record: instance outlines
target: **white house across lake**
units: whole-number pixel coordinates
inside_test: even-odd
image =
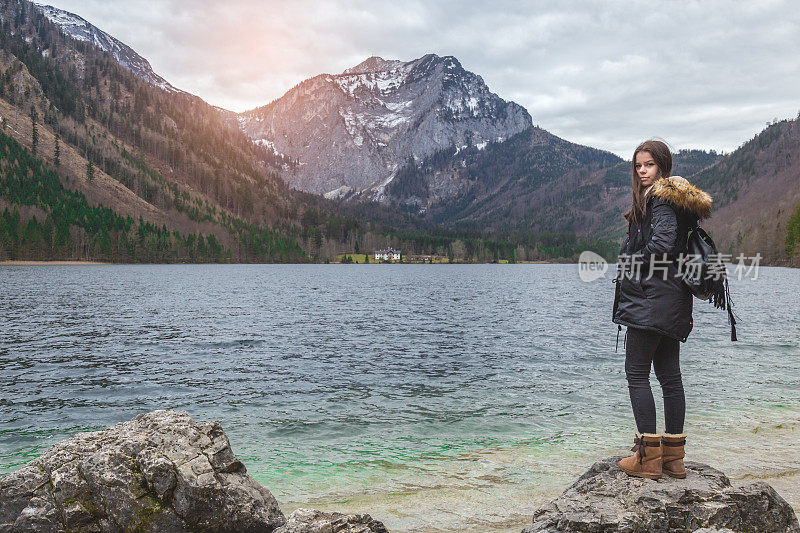
[[[400,261],[401,257],[401,252],[390,247],[384,250],[378,250],[374,252],[375,260],[396,261]]]

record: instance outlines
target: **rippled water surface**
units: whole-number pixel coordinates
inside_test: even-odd
[[[274,493],[286,513],[299,506],[373,514],[393,530],[519,530],[540,503],[557,494],[596,459],[626,451],[634,431],[623,370],[623,337],[615,354],[616,326],[610,322],[613,288],[609,278],[581,283],[575,265],[200,265],[196,266],[72,266],[0,267],[0,473],[13,471],[61,439],[80,431],[102,428],[146,411],[163,408],[187,409],[197,420],[219,420],[250,473]],[[695,329],[680,350],[688,403],[689,456],[725,470],[737,482],[766,479],[798,509],[800,505],[800,460],[796,453],[800,430],[800,271],[781,268],[760,268],[757,279],[732,280],[731,288],[739,319],[739,342],[731,342],[725,313],[695,300]]]

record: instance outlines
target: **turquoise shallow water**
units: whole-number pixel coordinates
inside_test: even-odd
[[[633,429],[623,369],[624,350],[614,353],[616,326],[610,322],[613,287],[610,276],[590,283],[581,282],[576,265],[178,265],[168,266],[0,267],[0,300],[0,473],[15,470],[52,444],[79,431],[101,428],[158,407],[186,409],[198,420],[218,419],[250,473],[273,492],[287,512],[299,506],[372,513],[393,530],[519,530],[539,503],[561,491],[596,459],[627,450]],[[800,270],[761,267],[758,279],[731,280],[740,341],[731,343],[725,313],[696,301],[695,328],[681,352],[688,407],[689,454],[724,469],[734,480],[766,479],[797,507],[800,502],[800,462],[790,451],[800,440]],[[751,458],[768,451],[758,463]]]

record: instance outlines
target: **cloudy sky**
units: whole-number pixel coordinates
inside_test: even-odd
[[[409,61],[428,53],[456,56],[465,68],[481,75],[492,91],[527,108],[536,124],[568,140],[602,148],[628,158],[638,142],[651,136],[665,139],[674,149],[697,148],[731,151],[763,129],[769,120],[797,117],[800,106],[800,14],[791,0],[605,1],[497,1],[491,4],[475,1],[287,0],[282,2],[247,0],[48,0],[53,5],[77,14],[129,45],[149,60],[155,71],[177,86],[224,108],[241,111],[268,103],[302,80],[320,73],[338,73],[372,55]]]

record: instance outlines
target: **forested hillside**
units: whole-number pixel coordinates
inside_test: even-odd
[[[30,233],[14,231],[16,246],[5,249],[5,255],[21,257],[96,258],[119,260],[214,260],[269,261],[306,260],[307,254],[299,244],[303,233],[290,225],[296,202],[281,192],[285,187],[271,169],[282,163],[271,159],[234,129],[223,127],[217,112],[200,100],[184,93],[172,94],[149,85],[88,44],[65,36],[29,3],[3,2],[0,41],[0,109],[3,127],[3,196],[12,220],[15,207],[22,225],[45,223],[48,218],[58,227],[70,227],[83,246],[46,248],[39,242],[26,242]],[[99,246],[110,239],[123,241],[122,229],[147,233],[151,227],[170,235],[196,235],[195,244],[212,244],[213,251],[184,253],[163,244],[158,255],[133,248]],[[105,223],[82,225],[54,204],[70,197],[70,206],[81,209],[105,209],[127,223],[105,227]],[[35,219],[30,204],[41,211]],[[38,189],[48,192],[47,199],[38,195]],[[12,137],[25,147],[15,146]]]
[[[455,227],[521,231],[557,231],[585,233],[582,219],[570,205],[570,199],[582,193],[573,188],[582,186],[569,175],[585,177],[600,169],[610,167],[620,162],[620,158],[611,153],[565,141],[540,128],[533,127],[501,143],[489,143],[480,146],[472,145],[463,148],[443,150],[419,164],[408,162],[386,189],[389,193],[412,208],[421,210],[426,218]],[[443,185],[459,192],[435,190]],[[425,198],[440,199],[432,202],[421,202]]]
[[[743,253],[750,256],[760,253],[764,262],[771,264],[788,264],[800,266],[800,184],[800,119],[773,122],[763,131],[723,158],[715,165],[697,174],[693,180],[714,196],[715,205],[713,214],[707,225],[720,249],[734,254]]]

